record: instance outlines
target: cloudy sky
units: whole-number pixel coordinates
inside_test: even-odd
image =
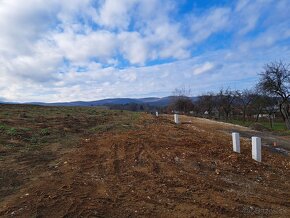
[[[194,95],[229,87],[236,89],[242,89],[253,86],[257,80],[257,75],[266,63],[277,60],[290,61],[290,0],[142,0],[6,0],[0,0],[0,100],[25,102],[32,101],[58,102],[60,101],[93,100],[116,97],[142,97],[155,96],[160,97],[170,95],[175,88],[190,87]]]

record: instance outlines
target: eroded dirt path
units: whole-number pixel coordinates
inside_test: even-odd
[[[216,132],[218,131],[230,134],[233,132],[239,132],[242,138],[250,140],[252,136],[257,136],[261,138],[263,146],[267,147],[274,152],[278,152],[290,155],[289,154],[290,148],[290,135],[280,136],[268,131],[262,131],[264,132],[254,130],[247,127],[217,121],[195,117],[181,116],[181,121],[189,127],[196,128],[200,130],[211,132]],[[170,115],[166,117],[170,120]]]
[[[165,117],[153,117],[145,114],[137,121],[135,130],[130,130],[117,133],[111,132],[97,133],[89,138],[84,138],[81,145],[60,157],[55,166],[44,172],[38,178],[24,186],[20,191],[7,197],[0,204],[0,216],[37,217],[196,217],[200,216],[223,217],[239,217],[260,216],[287,217],[290,213],[290,161],[289,157],[263,149],[263,163],[258,163],[252,160],[249,140],[242,140],[241,148],[242,154],[232,153],[231,138],[226,132],[216,131],[216,126],[192,121],[186,124],[176,125]]]

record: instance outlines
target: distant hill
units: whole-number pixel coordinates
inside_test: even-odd
[[[28,102],[23,104],[26,104],[38,105],[47,106],[95,106],[116,105],[123,105],[132,103],[141,104],[146,104],[151,106],[162,107],[169,105],[173,97],[174,96],[166,96],[168,97],[156,98],[158,97],[138,98],[117,98],[105,99],[94,101],[85,101],[65,102],[50,103],[36,102]],[[192,97],[192,100],[194,101],[198,98],[196,97]],[[1,102],[4,103],[9,104],[9,102]]]

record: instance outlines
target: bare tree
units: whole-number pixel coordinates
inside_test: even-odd
[[[192,110],[194,106],[192,101],[190,97],[189,97],[191,94],[191,90],[184,87],[180,89],[175,89],[173,92],[173,100],[171,103],[171,107],[175,110],[182,112],[187,113],[191,110]]]
[[[187,97],[191,95],[191,89],[189,88],[183,87],[181,88],[176,88],[173,92],[173,96],[178,97]]]
[[[236,92],[237,96],[237,101],[238,107],[239,105],[241,109],[243,114],[243,122],[247,121],[246,120],[246,116],[249,105],[251,104],[254,98],[254,94],[253,91],[246,89],[241,92]]]
[[[275,97],[273,97],[265,96],[265,111],[267,112],[270,125],[271,129],[273,129],[273,121],[275,113],[277,110],[277,101]]]
[[[200,110],[203,115],[206,111],[207,112],[209,117],[210,116],[212,115],[212,112],[215,106],[215,97],[213,93],[209,93],[204,95],[199,96],[198,100],[196,104]]]
[[[255,122],[258,122],[261,112],[262,113],[266,106],[266,96],[258,94],[254,94],[252,104],[251,102],[250,108],[253,112],[255,116],[256,119]]]
[[[236,92],[232,91],[228,89],[225,90],[221,89],[217,97],[218,97],[217,99],[219,107],[218,108],[220,114],[221,110],[223,110],[224,111],[226,120],[228,120],[229,117],[231,112],[232,112],[234,100],[235,100],[237,95]]]
[[[279,99],[279,109],[282,115],[282,117],[286,125],[287,129],[290,129],[289,105],[290,89],[290,74],[289,65],[286,64],[281,61],[279,62],[274,62],[266,65],[264,70],[260,75],[261,77],[258,86],[261,90],[266,92],[269,96],[274,97],[278,97]]]

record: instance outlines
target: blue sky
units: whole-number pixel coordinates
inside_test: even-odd
[[[222,88],[243,89],[253,87],[258,79],[258,74],[266,63],[279,60],[290,63],[290,0],[189,0],[163,0],[72,0],[68,1],[50,0],[0,0],[0,100],[25,102],[30,101],[40,101],[51,102],[84,100],[88,101],[106,98],[125,97],[159,97],[171,95],[175,88],[190,87],[193,95],[197,95]]]

